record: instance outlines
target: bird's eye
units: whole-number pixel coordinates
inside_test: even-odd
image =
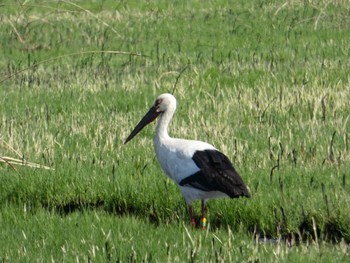
[[[157,99],[155,103],[155,106],[157,109],[162,102],[162,99]]]

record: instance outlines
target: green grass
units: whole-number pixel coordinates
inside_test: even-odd
[[[55,213],[42,210],[32,213],[25,210],[27,208],[16,209],[8,207],[1,217],[4,227],[1,236],[6,238],[7,242],[2,244],[2,261],[11,261],[16,258],[22,259],[26,261],[45,261],[49,260],[70,262],[74,261],[111,262],[126,261],[130,262],[151,261],[168,261],[172,262],[201,261],[219,261],[246,262],[271,261],[288,262],[292,261],[305,262],[315,261],[326,262],[332,261],[336,255],[338,262],[346,262],[347,245],[343,242],[336,246],[325,243],[314,245],[296,246],[288,247],[282,243],[262,243],[241,231],[234,231],[230,228],[218,231],[192,231],[188,225],[180,224],[154,226],[134,217],[126,216],[121,218],[115,217],[98,210],[73,213],[63,217]],[[12,244],[17,244],[15,248]]]
[[[26,1],[23,5],[4,0],[0,5],[0,72],[0,138],[22,154],[27,160],[49,166],[55,170],[33,169],[0,165],[0,261],[8,262],[17,261],[147,261],[318,262],[347,262],[349,255],[350,229],[349,138],[350,132],[349,31],[350,9],[346,1],[291,1],[284,4],[279,1],[214,1],[206,4],[201,1],[176,2],[158,1],[146,3],[105,1],[101,3]],[[252,199],[227,200],[211,200],[208,204],[209,230],[204,232],[190,229],[187,209],[176,185],[164,176],[156,160],[152,143],[154,124],[147,128],[126,146],[122,142],[159,94],[172,91],[176,82],[178,109],[170,129],[173,136],[208,141],[228,155],[252,192]],[[82,52],[108,50],[121,51],[144,55],[93,53]],[[0,156],[18,157],[4,145],[0,145]],[[259,236],[281,241],[262,243],[256,241]],[[200,211],[199,204],[195,204],[196,214]]]

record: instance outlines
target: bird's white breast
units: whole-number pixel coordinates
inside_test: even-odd
[[[199,141],[181,139],[169,138],[169,137],[165,140],[158,140],[156,137],[154,143],[157,157],[162,168],[167,175],[176,182],[179,183],[183,179],[201,170],[197,166],[192,159],[193,154],[198,151],[209,149],[215,149],[213,146],[207,143]]]

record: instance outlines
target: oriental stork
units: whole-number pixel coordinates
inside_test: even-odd
[[[201,225],[204,230],[206,226],[205,209],[206,201],[211,198],[228,197],[232,198],[245,197],[251,197],[248,188],[227,157],[213,146],[207,143],[200,141],[175,138],[170,137],[168,133],[168,128],[169,124],[172,119],[176,109],[176,100],[173,95],[166,93],[157,97],[155,103],[137,125],[125,141],[124,144],[128,142],[142,130],[145,126],[153,121],[160,115],[154,140],[154,145],[157,157],[161,167],[167,176],[173,180],[178,186],[189,208],[192,227],[196,226],[192,208],[192,201],[201,199],[202,211]]]

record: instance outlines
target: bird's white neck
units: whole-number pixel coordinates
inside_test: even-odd
[[[170,138],[169,134],[168,133],[168,128],[174,114],[175,110],[168,109],[164,112],[161,115],[157,125],[155,139],[156,140],[162,143],[164,143],[164,141]]]

